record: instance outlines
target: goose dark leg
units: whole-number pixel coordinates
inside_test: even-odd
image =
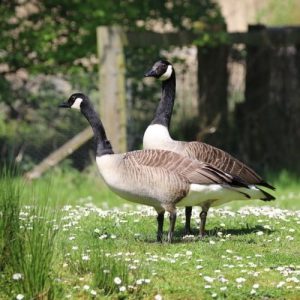
[[[185,226],[184,234],[186,235],[190,235],[191,233],[191,229],[190,224],[192,212],[192,207],[186,207],[185,210],[185,215],[186,219]]]
[[[157,232],[157,240],[158,242],[162,242],[163,232],[164,215],[165,212],[163,211],[164,212],[159,212],[157,216],[157,221],[158,225]]]
[[[202,210],[200,214],[200,228],[199,235],[202,239],[205,235],[205,227],[207,215],[208,209],[209,211],[209,206],[205,206],[207,207],[202,207]]]
[[[172,241],[173,236],[174,232],[175,225],[176,221],[176,211],[172,211],[174,212],[170,212],[170,214],[169,218],[170,222],[168,236],[168,242],[171,243]]]

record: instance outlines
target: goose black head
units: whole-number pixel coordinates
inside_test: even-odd
[[[83,103],[88,101],[87,96],[86,96],[82,93],[75,93],[71,95],[67,101],[59,105],[59,107],[64,108],[71,108],[80,110],[82,106],[82,102]]]
[[[168,80],[172,75],[174,71],[173,67],[171,63],[165,60],[160,60],[156,62],[151,69],[144,74],[145,77],[153,77],[158,79],[162,81]]]

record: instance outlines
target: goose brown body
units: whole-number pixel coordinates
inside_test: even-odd
[[[181,201],[188,202],[191,197],[199,206],[203,202],[219,200],[219,189],[209,189],[213,186],[218,186],[232,194],[238,194],[240,189],[247,187],[244,183],[237,179],[206,164],[195,160],[191,160],[174,152],[159,150],[144,150],[142,151],[135,151],[122,154],[104,155],[96,158],[97,163],[100,173],[104,180],[111,189],[125,199],[138,203],[152,206],[159,212],[165,210],[171,212],[175,211],[176,206],[182,206]],[[210,192],[210,196],[198,197],[199,198],[192,197],[192,189],[193,185],[205,186]],[[240,197],[245,196],[241,193]]]

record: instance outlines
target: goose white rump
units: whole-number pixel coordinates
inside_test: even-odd
[[[214,184],[206,185],[194,184],[190,184],[190,190],[187,196],[178,203],[177,206],[200,206],[203,204],[209,204],[209,206],[217,206],[231,201],[238,200],[246,200],[263,198],[264,194],[257,188],[253,185],[248,188],[236,187],[230,187],[227,185]]]

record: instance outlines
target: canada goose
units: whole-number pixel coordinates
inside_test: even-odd
[[[153,77],[162,81],[162,88],[161,99],[159,103],[153,120],[144,133],[143,144],[143,149],[157,149],[173,151],[181,155],[207,163],[220,170],[233,176],[237,176],[253,188],[257,190],[256,194],[251,195],[250,199],[260,199],[264,201],[268,201],[276,199],[272,195],[260,189],[260,185],[273,190],[276,189],[265,181],[249,167],[226,152],[213,146],[200,142],[186,142],[173,140],[170,136],[169,129],[175,97],[176,87],[176,77],[174,67],[167,61],[161,60],[156,62],[150,70],[143,75],[146,77]],[[205,226],[207,213],[210,207],[210,202],[201,203],[202,211],[200,214],[201,225],[200,226],[200,234],[202,237],[205,233]],[[192,207],[186,207],[186,222],[185,229],[186,233],[190,233],[190,223]],[[242,200],[238,198],[233,198],[230,200]]]
[[[211,206],[232,198],[249,198],[252,193],[258,193],[253,189],[249,189],[247,185],[239,178],[218,170],[208,164],[193,160],[173,152],[162,150],[145,150],[135,151],[119,154],[114,154],[112,147],[107,137],[102,123],[95,111],[88,97],[81,93],[72,94],[67,101],[59,106],[63,108],[71,108],[80,110],[90,124],[93,130],[96,143],[96,162],[100,173],[105,182],[113,192],[130,201],[154,207],[158,214],[157,220],[158,222],[157,239],[161,242],[163,229],[164,211],[170,212],[170,225],[168,235],[168,241],[171,242],[174,230],[176,218],[176,206],[197,205],[209,202]]]

